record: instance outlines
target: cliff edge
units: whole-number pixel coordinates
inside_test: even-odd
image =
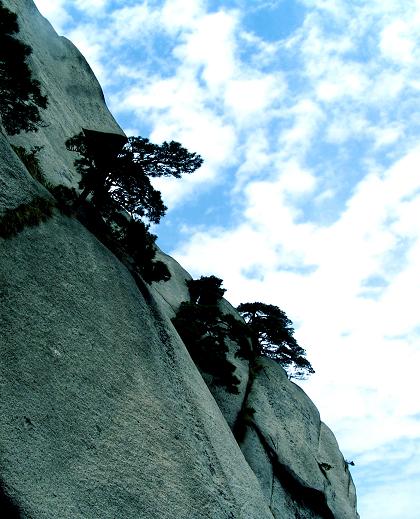
[[[52,217],[36,226],[26,228],[15,237],[0,240],[0,392],[0,509],[2,516],[36,519],[89,519],[140,518],[213,519],[318,518],[352,519],[357,517],[354,484],[332,433],[320,420],[318,410],[300,388],[288,380],[281,367],[265,359],[251,375],[247,362],[235,359],[241,383],[239,395],[228,394],[199,373],[169,319],[188,296],[185,281],[189,274],[173,259],[159,252],[172,274],[171,280],[148,287],[133,277],[127,269],[83,224],[54,210]],[[70,41],[57,35],[49,23],[41,16],[31,0],[4,0],[2,4],[19,15],[20,38],[34,49],[29,64],[50,102],[42,116],[47,125],[34,134],[21,134],[10,139],[0,130],[0,215],[39,196],[53,201],[52,195],[31,176],[10,145],[43,146],[39,156],[45,177],[52,183],[77,186],[78,177],[72,166],[73,156],[65,149],[64,140],[85,128],[108,132],[123,133],[105,106],[102,91],[87,62]],[[256,409],[240,442],[230,429],[246,407]],[[225,311],[236,312],[226,301]],[[231,344],[232,360],[237,345]]]

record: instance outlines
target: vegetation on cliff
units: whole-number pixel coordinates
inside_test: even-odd
[[[28,57],[33,53],[31,47],[18,40],[16,36],[19,32],[19,28],[16,15],[9,10],[0,1],[0,117],[4,128],[9,135],[14,135],[21,131],[34,132],[43,122],[38,108],[47,108],[47,97],[42,95],[39,81],[33,78],[27,62]]]
[[[237,394],[240,381],[234,374],[235,366],[226,358],[229,351],[228,340],[235,339],[226,320],[227,316],[220,311],[218,304],[225,290],[221,288],[222,280],[212,275],[211,277],[202,277],[198,280],[191,280],[187,282],[191,300],[181,304],[173,323],[186,346],[193,360],[202,372],[212,375],[214,383],[225,387],[229,392]]]
[[[252,346],[251,350],[253,356],[264,356],[272,359],[279,363],[288,373],[289,378],[294,378],[301,379],[314,372],[310,363],[306,358],[306,351],[299,345],[294,337],[294,330],[292,326],[292,322],[283,311],[274,305],[266,304],[259,302],[240,304],[237,309],[247,325]]]
[[[54,205],[51,201],[41,197],[35,197],[30,202],[21,204],[17,207],[13,209],[6,209],[4,213],[0,216],[0,238],[10,238],[16,235],[26,227],[36,226],[45,221],[52,216]]]
[[[203,160],[198,154],[189,152],[177,142],[165,142],[160,145],[152,143],[146,138],[138,137],[125,138],[124,136],[84,130],[66,141],[67,149],[79,152],[80,158],[75,159],[75,166],[81,177],[79,187],[83,190],[80,198],[85,199],[92,193],[92,201],[97,208],[104,211],[117,207],[128,212],[135,219],[146,218],[149,222],[158,223],[167,209],[163,203],[160,192],[153,187],[150,178],[173,176],[178,179],[183,174],[191,173],[201,166]]]
[[[156,249],[155,242],[157,237],[150,232],[150,223],[158,223],[167,209],[162,200],[160,192],[153,187],[150,178],[172,176],[179,179],[182,174],[192,173],[201,166],[203,160],[199,155],[190,152],[178,143],[173,141],[159,145],[141,137],[128,137],[85,129],[65,142],[67,149],[77,152],[79,156],[74,161],[75,167],[81,177],[79,185],[82,191],[80,195],[72,201],[72,206],[79,211],[82,206],[91,206],[90,217],[85,221],[98,236],[118,255],[127,255],[131,257],[138,272],[146,282],[167,281],[170,277],[170,272],[163,262],[155,260]],[[92,217],[99,224],[92,227]],[[58,195],[66,195],[63,187]]]
[[[236,342],[239,347],[236,355],[250,361],[252,367],[259,356],[267,357],[276,361],[287,371],[289,378],[301,379],[315,372],[306,357],[306,353],[293,336],[294,332],[291,322],[283,311],[276,306],[262,303],[245,303],[236,308],[245,321],[242,322],[230,314],[222,313],[218,305],[225,291],[222,287],[222,280],[214,276],[203,276],[199,279],[187,281],[191,301],[182,303],[173,322],[177,330],[187,347],[193,359],[202,371],[212,374],[215,382],[228,388],[233,393],[240,382],[234,374],[234,366],[227,358],[229,340]]]
[[[38,197],[28,203],[7,211],[0,219],[1,237],[13,237],[26,226],[32,226],[50,217],[55,206],[68,214],[74,209],[82,221],[118,256],[130,256],[136,269],[147,282],[169,280],[170,274],[165,264],[154,260],[156,236],[150,233],[150,223],[158,223],[166,210],[160,192],[153,187],[151,179],[158,177],[176,177],[194,172],[204,162],[198,154],[190,152],[179,143],[172,141],[157,145],[142,137],[132,137],[84,129],[65,142],[67,149],[79,153],[73,164],[81,177],[79,184],[81,194],[64,186],[53,186],[46,181],[37,154],[43,147],[33,147],[28,151],[21,147],[13,148],[33,177],[53,193],[58,203]],[[227,360],[228,340],[235,340],[239,345],[238,354],[252,361],[259,356],[266,356],[278,362],[287,370],[290,377],[301,378],[314,372],[304,349],[297,344],[291,322],[283,311],[275,306],[257,302],[241,304],[237,309],[244,319],[245,325],[230,315],[221,313],[218,305],[225,291],[219,278],[209,276],[188,282],[191,302],[182,304],[174,321],[192,356],[202,370],[212,374],[215,380],[235,393],[239,380],[234,375],[234,365]],[[35,131],[42,122],[39,109],[47,107],[47,98],[41,94],[39,81],[33,79],[26,60],[33,50],[14,37],[19,31],[16,15],[4,7],[0,0],[0,117],[5,130],[12,135],[21,131]]]

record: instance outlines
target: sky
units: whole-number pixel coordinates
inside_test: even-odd
[[[345,458],[356,463],[351,469],[358,493],[358,509],[362,519],[418,519],[420,506],[420,413],[419,384],[420,348],[420,0],[54,0],[34,0],[59,33],[71,39],[84,54],[102,85],[110,110],[127,134],[146,136],[155,142],[175,140],[204,157],[204,166],[184,179],[159,179],[157,185],[169,210],[155,231],[162,249],[177,259],[194,277],[213,274],[223,279],[230,303],[261,301],[279,306],[294,323],[297,339],[317,373],[301,384],[336,435]]]

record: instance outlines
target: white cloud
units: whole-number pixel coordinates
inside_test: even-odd
[[[202,77],[213,94],[217,94],[223,86],[237,74],[235,56],[236,48],[235,33],[237,21],[235,16],[222,10],[215,13],[205,15],[194,21],[194,25],[185,34],[185,42],[176,48],[174,54],[177,58],[190,64],[203,68]]]
[[[156,30],[160,22],[160,14],[158,10],[154,10],[150,8],[147,2],[136,5],[123,7],[117,10],[112,13],[112,18],[109,30],[110,41],[116,46],[122,45],[124,42],[129,43],[130,41],[134,42],[143,38],[150,37],[151,31]]]
[[[386,128],[377,128],[377,127],[373,129],[374,145],[377,148],[391,145],[398,141],[402,139],[404,132],[404,128],[402,123],[398,124],[395,123],[390,126]]]
[[[194,25],[197,20],[205,15],[205,12],[202,0],[166,0],[162,8],[161,19],[168,31],[175,32],[184,29],[190,30]]]
[[[330,59],[327,67],[316,88],[316,94],[319,99],[326,102],[336,101],[343,97],[351,97],[360,98],[366,95],[366,92],[370,85],[370,82],[363,70],[362,66],[354,64],[346,64],[339,60],[335,61]]]
[[[244,34],[239,29],[239,12],[221,10],[208,14],[198,2],[192,9],[188,2],[172,1],[164,3],[161,9],[152,12],[144,5],[121,9],[117,12],[114,24],[131,39],[137,26],[151,27],[158,19],[166,34],[172,34],[175,42],[171,52],[174,58],[173,71],[164,78],[151,73],[146,78],[141,71],[119,67],[118,71],[127,78],[136,78],[143,83],[141,88],[134,86],[127,91],[111,98],[112,106],[122,113],[135,113],[138,119],[153,122],[152,139],[159,141],[172,138],[180,141],[189,148],[201,154],[205,160],[206,167],[192,177],[176,183],[165,179],[158,183],[169,205],[176,204],[200,190],[207,189],[215,182],[219,182],[227,168],[238,161],[239,155],[244,149],[242,142],[245,137],[245,130],[255,133],[281,102],[285,95],[286,85],[281,73],[264,73],[242,61],[238,49]],[[179,13],[186,9],[190,15],[173,19],[172,13]],[[127,18],[131,18],[133,25],[123,22]],[[264,50],[258,49],[260,55]],[[248,151],[249,159],[253,159]]]
[[[85,12],[90,15],[97,15],[106,7],[110,0],[73,0],[77,8]]]
[[[69,14],[67,13],[65,5],[67,0],[56,0],[52,3],[51,0],[35,0],[35,3],[41,14],[47,18],[53,25],[56,30],[60,33],[71,18]]]
[[[317,103],[309,99],[301,98],[285,113],[292,122],[292,126],[284,130],[279,137],[279,145],[283,156],[292,158],[298,155],[302,156],[304,152],[312,145],[314,137],[324,117],[323,112]]]
[[[346,3],[341,0],[301,0],[303,4],[304,2],[308,7],[317,9],[324,12],[337,18],[345,18],[347,13],[347,7]]]
[[[233,79],[227,83],[224,98],[226,109],[232,110],[234,118],[242,122],[248,118],[250,124],[255,125],[255,119],[264,117],[266,110],[271,107],[285,95],[286,87],[283,78],[279,75],[267,75],[260,77],[255,77],[240,79]]]
[[[259,128],[247,136],[243,147],[244,149],[244,158],[243,162],[238,170],[239,179],[242,183],[248,179],[249,177],[248,173],[257,172],[263,170],[270,163],[269,150],[269,143],[266,130],[262,128]],[[237,187],[240,187],[239,183]]]
[[[387,25],[381,32],[380,47],[384,56],[399,63],[411,63],[414,59],[415,41],[410,36],[410,29],[409,25],[401,20],[397,20]]]
[[[379,487],[370,489],[369,496],[366,500],[366,506],[364,516],[369,518],[392,519],[399,517],[406,519],[416,519],[420,505],[420,500],[418,492],[417,479],[405,478],[398,481],[385,482]],[[393,496],[389,499],[384,496]]]

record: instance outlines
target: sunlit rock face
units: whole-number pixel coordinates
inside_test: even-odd
[[[255,377],[248,398],[248,406],[255,411],[252,424],[247,429],[242,446],[245,456],[251,467],[257,475],[274,516],[281,518],[284,509],[295,510],[296,517],[325,517],[347,519],[357,518],[356,509],[355,488],[346,463],[340,451],[334,436],[327,426],[320,421],[319,412],[303,390],[288,379],[284,370],[270,359],[261,359],[255,370]]]
[[[36,519],[198,518],[235,519],[356,518],[354,486],[332,432],[320,421],[318,411],[302,390],[288,381],[283,369],[269,361],[262,361],[250,377],[248,362],[235,357],[236,344],[231,344],[230,355],[241,383],[239,395],[231,395],[213,384],[210,377],[199,373],[170,321],[182,301],[189,297],[185,281],[190,275],[174,260],[161,252],[157,253],[173,273],[170,281],[148,287],[132,276],[122,263],[76,220],[56,213],[48,222],[25,229],[15,237],[0,241],[0,516]],[[85,60],[68,40],[58,37],[47,21],[40,16],[31,0],[3,0],[5,6],[18,13],[22,39],[33,47],[31,66],[49,99],[49,107],[43,114],[46,125],[36,134],[24,134],[10,139],[0,133],[0,214],[37,196],[52,197],[28,172],[14,153],[9,142],[26,146],[43,145],[40,159],[45,174],[51,182],[77,186],[78,178],[72,166],[73,156],[65,149],[64,141],[83,127],[109,132],[122,133],[103,102],[102,91]],[[246,409],[256,410],[239,440],[231,431]],[[222,302],[223,311],[236,313],[227,301]]]

